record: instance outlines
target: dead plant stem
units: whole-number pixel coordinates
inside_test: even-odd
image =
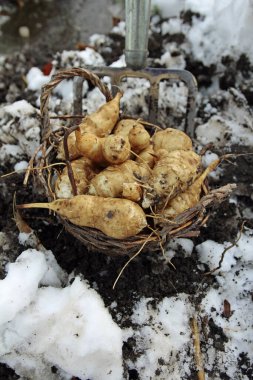
[[[205,374],[203,366],[203,360],[201,350],[200,340],[200,336],[197,319],[193,316],[191,320],[191,326],[193,338],[194,348],[194,353],[195,361],[197,369],[197,374],[198,380],[205,380]]]

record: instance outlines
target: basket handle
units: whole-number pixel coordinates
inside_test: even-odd
[[[105,97],[107,102],[111,100],[113,97],[107,85],[103,83],[97,75],[88,70],[81,68],[71,68],[73,69],[62,70],[57,73],[53,75],[49,83],[48,83],[42,87],[42,91],[40,99],[40,109],[42,121],[42,142],[50,129],[50,122],[48,106],[49,98],[54,88],[62,81],[66,79],[70,79],[76,77],[80,77],[85,79],[91,83],[94,87],[98,87],[101,92]]]

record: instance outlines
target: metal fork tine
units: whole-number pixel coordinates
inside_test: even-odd
[[[136,71],[128,68],[92,67],[90,68],[98,77],[109,76],[113,87],[113,92],[116,93],[121,84],[122,80],[130,77],[147,79],[150,83],[149,98],[149,121],[156,124],[159,119],[158,114],[159,88],[159,84],[161,80],[176,81],[181,81],[185,83],[188,89],[186,113],[184,130],[190,137],[194,137],[194,120],[196,112],[196,106],[197,84],[195,77],[188,71],[184,70],[173,70],[154,68],[148,68]],[[83,80],[82,78],[78,78],[74,85],[74,108],[75,106],[74,112],[77,114],[81,114],[82,104],[82,92]]]
[[[73,88],[74,97],[73,102],[73,109],[74,115],[81,115],[82,113],[82,94],[83,88],[84,78],[80,77],[76,77],[75,79],[74,77]]]
[[[146,60],[148,53],[148,29],[150,17],[150,10],[151,0],[125,0],[126,18],[126,28],[125,51],[125,55],[127,66],[122,68],[102,67],[89,67],[90,70],[100,77],[107,76],[111,77],[112,91],[113,96],[120,87],[122,80],[129,77],[144,78],[150,82],[149,101],[149,121],[156,124],[158,120],[159,85],[162,80],[175,81],[181,81],[185,83],[188,89],[187,104],[184,131],[194,138],[194,120],[196,112],[196,105],[197,83],[195,77],[189,72],[185,70],[172,70],[148,67],[144,68],[146,64]],[[82,90],[83,80],[81,79],[74,84],[74,112],[81,115],[82,103]],[[161,125],[161,127],[166,128],[166,125]]]

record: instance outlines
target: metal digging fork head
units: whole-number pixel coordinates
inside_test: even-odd
[[[160,80],[179,81],[184,82],[188,90],[187,107],[186,112],[184,129],[187,134],[194,138],[194,120],[196,112],[196,106],[197,84],[195,77],[190,72],[185,70],[167,69],[146,67],[146,63],[148,52],[148,33],[150,18],[150,4],[151,0],[125,0],[126,37],[125,40],[125,51],[126,67],[121,68],[99,67],[92,67],[91,70],[100,77],[107,76],[111,77],[111,83],[119,88],[123,78],[131,77],[146,78],[150,83],[149,98],[148,102],[149,108],[149,122],[157,124],[158,116],[159,84]],[[81,98],[83,78],[81,78],[75,82],[76,99]],[[74,112],[81,113],[81,104],[77,102]]]

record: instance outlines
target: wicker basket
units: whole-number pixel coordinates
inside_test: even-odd
[[[111,238],[96,229],[76,226],[59,217],[59,221],[63,224],[66,230],[78,239],[86,246],[88,250],[95,250],[113,256],[132,255],[141,250],[145,251],[150,250],[155,251],[163,249],[171,238],[180,237],[191,238],[199,235],[201,226],[207,221],[210,209],[218,205],[227,198],[233,189],[233,185],[226,185],[221,188],[213,190],[203,195],[199,203],[194,207],[180,214],[172,221],[166,221],[152,234],[149,229],[143,231],[135,236],[122,240]],[[42,169],[36,170],[35,181],[42,187],[44,193],[50,201],[53,199],[53,193],[51,187],[51,171],[45,168],[56,162],[56,153],[59,142],[63,137],[67,143],[68,129],[66,127],[55,130],[51,127],[48,109],[48,103],[51,92],[62,80],[69,79],[75,77],[81,77],[87,80],[92,85],[98,88],[108,101],[112,99],[112,94],[106,85],[100,80],[98,76],[87,70],[78,68],[61,71],[54,75],[49,83],[42,88],[41,102],[42,138],[42,143],[30,163],[30,167],[35,166]],[[80,119],[77,115],[73,115],[70,120],[74,121],[78,126]],[[65,149],[66,157],[68,156],[67,145],[65,142]],[[27,181],[29,174],[29,169],[26,178]]]

